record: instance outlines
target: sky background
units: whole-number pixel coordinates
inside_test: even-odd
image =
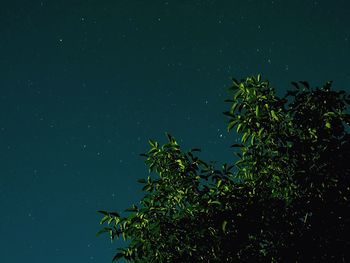
[[[201,148],[203,159],[231,163],[234,155],[229,147],[235,140],[235,135],[226,133],[227,118],[221,113],[230,106],[223,101],[229,96],[230,77],[243,78],[260,73],[271,82],[279,94],[290,88],[290,81],[307,80],[313,87],[333,79],[335,88],[350,91],[350,5],[348,0],[323,1],[293,0],[248,0],[242,1],[230,0],[105,0],[17,1],[1,1],[0,10],[0,248],[2,262],[56,263],[69,262],[110,262],[115,250],[122,242],[109,243],[108,236],[94,236],[100,228],[98,210],[110,210],[121,211],[142,198],[141,187],[135,180],[148,176],[148,170],[139,154],[148,151],[148,139],[155,139],[162,143],[166,141],[165,132],[172,134],[184,149]]]

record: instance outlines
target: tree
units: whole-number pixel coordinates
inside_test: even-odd
[[[199,149],[183,152],[173,136],[167,134],[168,142],[161,146],[155,141],[149,140],[150,150],[144,156],[149,169],[154,175],[139,180],[144,186],[145,195],[139,204],[125,210],[129,215],[123,216],[116,212],[98,211],[104,215],[100,224],[108,224],[99,233],[108,232],[112,240],[121,236],[129,242],[127,246],[119,249],[113,260],[124,259],[135,262],[349,262],[350,234],[350,137],[349,133],[350,115],[346,112],[350,97],[345,91],[333,91],[329,81],[321,88],[311,88],[307,82],[292,83],[294,87],[283,97],[278,97],[268,82],[259,76],[238,80],[234,79],[231,87],[232,99],[227,100],[231,106],[225,114],[229,118],[228,131],[235,130],[241,137],[241,143],[232,145],[238,158],[234,165],[225,164],[219,169],[201,160],[196,154]]]

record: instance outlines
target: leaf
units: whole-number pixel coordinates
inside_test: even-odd
[[[116,217],[120,217],[119,213],[117,212],[109,212],[110,215]]]
[[[227,128],[227,129],[229,133],[231,129],[236,125],[237,121],[230,121]]]
[[[297,83],[293,81],[293,82],[290,83],[295,87],[295,88],[299,90],[300,88],[298,84],[299,83]]]
[[[223,181],[220,179],[219,179],[217,183],[217,184],[218,189],[221,185]]]
[[[276,120],[278,121],[279,120],[274,110],[272,110],[271,113],[272,117]]]
[[[306,81],[299,81],[299,83],[300,83],[308,89],[310,89],[310,86],[308,82]]]
[[[227,221],[225,219],[222,224],[222,229],[225,234],[226,232]]]
[[[101,220],[100,223],[101,225],[105,222],[110,218],[109,215],[105,215]]]
[[[101,234],[106,233],[112,230],[112,228],[108,227],[106,227],[100,230],[96,233],[96,236],[100,236]]]
[[[289,96],[294,96],[299,92],[296,90],[287,90],[287,92],[285,96],[283,97],[285,98]]]
[[[237,89],[239,85],[239,81],[237,79],[233,78],[231,78],[232,82],[233,82],[233,86],[230,88],[234,89]]]
[[[155,153],[159,151],[159,149],[155,147],[153,148],[148,152],[149,156],[151,156],[155,154]]]
[[[226,111],[222,113],[227,116],[234,118],[233,117],[235,116],[232,112]]]
[[[152,190],[152,186],[148,184],[146,185],[142,188],[142,191],[150,192]]]
[[[256,105],[255,114],[256,112],[256,117],[259,117],[259,107],[260,106]]]
[[[110,214],[106,211],[99,210],[99,211],[96,212],[106,215],[108,215]]]
[[[151,148],[156,148],[156,142],[150,139],[149,139],[148,143],[149,141],[149,144],[153,147]]]
[[[239,103],[237,102],[233,104],[230,111],[232,113],[234,113]]]
[[[255,133],[254,133],[251,138],[251,145],[253,145],[255,141]]]
[[[257,81],[260,82],[261,80],[261,74],[258,74],[257,77]]]
[[[137,181],[138,183],[142,183],[143,184],[148,182],[143,178],[142,179],[138,179]]]
[[[244,133],[244,134],[242,138],[242,142],[245,143],[250,136],[250,134],[251,133],[248,132]]]
[[[234,98],[236,101],[237,99],[241,94],[243,92],[240,90],[239,90],[235,93]]]
[[[236,162],[235,163],[236,166],[246,161],[242,159],[240,160],[239,160]]]
[[[117,261],[123,257],[124,257],[124,253],[119,253],[121,252],[118,253],[113,257],[112,262],[113,262]]]
[[[325,117],[332,116],[332,117],[336,116],[336,113],[334,112],[326,112],[326,113],[322,115]]]
[[[125,209],[124,211],[127,212],[137,212],[138,211],[137,207],[133,206],[135,207]]]
[[[165,133],[169,141],[169,142],[173,142],[174,138],[168,133],[167,132]]]
[[[208,204],[212,204],[221,205],[221,202],[215,200],[213,201],[209,200]]]
[[[239,132],[242,126],[242,123],[240,123],[237,127],[237,132]]]
[[[242,144],[234,144],[229,147],[235,148],[233,147],[243,147],[246,145]]]
[[[264,128],[261,128],[258,133],[259,138],[264,130]]]
[[[197,148],[194,148],[189,151],[193,152],[201,152],[201,149]]]

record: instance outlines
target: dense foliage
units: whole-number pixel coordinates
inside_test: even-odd
[[[346,111],[350,101],[350,96],[343,91],[332,90],[330,81],[320,88],[310,88],[307,82],[292,83],[294,87],[283,97],[278,97],[270,84],[259,76],[240,80],[234,80],[231,89],[233,99],[227,100],[232,107],[224,114],[229,117],[228,130],[235,130],[241,137],[241,143],[232,145],[237,151],[238,161],[232,166],[224,164],[220,170],[196,157],[197,148],[184,153],[173,137],[168,134],[168,142],[160,147],[158,142],[150,140],[151,149],[144,156],[151,172],[158,175],[139,180],[144,186],[145,195],[138,206],[134,205],[126,210],[130,214],[123,216],[116,212],[100,211],[104,216],[101,222],[108,225],[99,232],[108,232],[112,240],[121,236],[128,241],[127,246],[118,250],[113,260],[123,259],[135,262],[349,262],[350,234],[350,137],[349,132],[350,116]]]

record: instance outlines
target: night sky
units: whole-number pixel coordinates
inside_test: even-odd
[[[166,141],[165,132],[172,134],[184,149],[202,148],[201,157],[207,161],[217,160],[219,164],[233,161],[234,156],[229,146],[237,139],[226,131],[227,119],[222,113],[230,106],[223,101],[229,96],[230,77],[242,78],[260,73],[271,82],[279,94],[290,88],[290,81],[307,80],[313,86],[318,86],[329,80],[334,80],[334,88],[350,91],[350,4],[348,0],[321,1],[295,0],[248,0],[242,1],[230,0],[92,0],[32,1],[2,1],[0,8],[0,240],[1,262],[57,263],[68,262],[110,262],[115,250],[122,242],[111,244],[107,236],[96,237],[101,217],[96,210],[123,210],[142,198],[141,185],[135,181],[148,175],[148,170],[139,154],[148,151],[148,139],[155,139],[162,143]]]

